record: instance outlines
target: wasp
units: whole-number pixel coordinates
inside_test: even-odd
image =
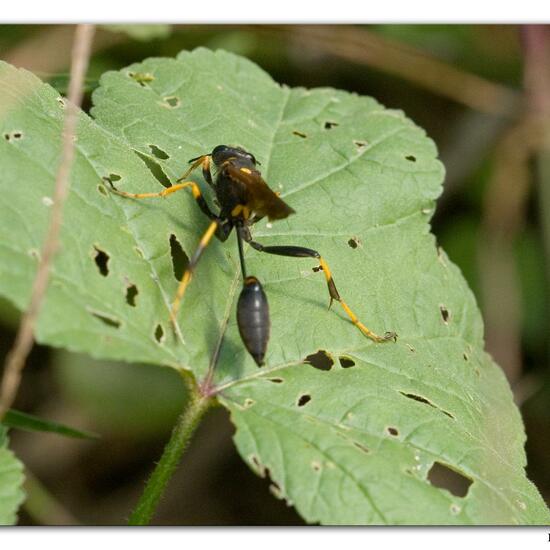
[[[253,224],[266,217],[270,222],[286,218],[295,212],[282,198],[267,185],[258,169],[259,163],[252,154],[239,147],[218,145],[210,153],[191,159],[189,169],[174,185],[156,193],[128,193],[112,188],[113,192],[124,197],[137,199],[167,196],[182,189],[189,188],[198,206],[210,221],[181,279],[171,308],[170,317],[175,326],[180,305],[200,258],[214,236],[224,243],[235,228],[236,232],[243,285],[237,304],[237,321],[240,334],[244,345],[259,367],[263,365],[270,334],[270,324],[268,300],[259,279],[247,273],[243,247],[244,242],[259,252],[295,258],[314,258],[319,264],[315,271],[322,271],[325,277],[330,298],[329,309],[334,300],[339,302],[353,324],[367,337],[377,342],[396,340],[396,334],[390,331],[380,337],[365,326],[341,297],[336,286],[327,263],[317,250],[292,245],[276,246],[265,246],[253,240],[250,229]],[[189,174],[200,166],[204,179],[214,192],[219,206],[219,213],[213,213],[196,182],[187,180]],[[212,178],[211,165],[215,168],[216,178]]]

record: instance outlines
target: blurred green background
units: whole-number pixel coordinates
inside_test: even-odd
[[[181,50],[201,46],[224,49],[246,56],[261,66],[277,81],[292,86],[329,86],[372,96],[389,108],[402,109],[435,140],[447,172],[443,196],[439,200],[432,226],[436,239],[462,271],[478,301],[485,320],[487,349],[506,372],[525,422],[527,434],[528,475],[550,503],[550,401],[549,350],[550,214],[548,152],[540,138],[544,113],[529,75],[541,74],[541,59],[550,59],[548,28],[502,25],[243,26],[121,25],[98,28],[86,86],[85,110],[90,109],[90,96],[101,74],[153,56],[173,56]],[[29,497],[20,515],[20,524],[124,524],[186,398],[181,377],[171,369],[96,361],[86,357],[38,346],[32,351],[15,408],[102,434],[99,441],[70,440],[53,434],[11,432],[12,447],[31,472],[26,488]],[[200,427],[160,507],[154,523],[169,525],[286,525],[303,523],[296,512],[270,494],[268,480],[257,478],[238,457],[231,440],[232,428],[226,412],[220,408],[211,412]],[[0,25],[0,59],[31,70],[65,94],[74,26]],[[18,314],[6,301],[0,300],[0,358],[4,357],[13,340]]]

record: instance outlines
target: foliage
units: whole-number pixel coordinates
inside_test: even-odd
[[[22,489],[22,485],[24,480],[23,470],[23,466],[8,447],[7,427],[0,425],[0,525],[10,525],[15,523],[17,518],[16,514],[19,506],[24,499],[24,494]]]

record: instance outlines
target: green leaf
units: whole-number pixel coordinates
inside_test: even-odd
[[[483,351],[482,323],[476,304],[457,268],[437,249],[428,224],[444,176],[433,142],[399,111],[385,109],[372,99],[327,88],[312,90],[282,88],[253,63],[237,56],[201,49],[170,59],[152,59],[103,76],[92,113],[101,127],[82,114],[71,197],[66,206],[62,252],[55,261],[52,285],[39,323],[39,340],[106,358],[164,364],[191,370],[201,384],[214,372],[208,389],[231,411],[238,451],[257,473],[271,476],[276,494],[294,504],[305,520],[330,524],[483,523],[543,523],[550,517],[539,494],[525,476],[524,431],[503,373]],[[235,303],[242,282],[234,235],[225,243],[213,242],[199,265],[179,315],[181,340],[172,335],[167,322],[169,305],[177,286],[169,246],[176,238],[189,258],[208,224],[186,191],[165,199],[133,200],[98,192],[102,176],[110,177],[118,188],[129,192],[156,191],[185,172],[188,159],[207,153],[220,143],[240,145],[254,153],[266,180],[298,213],[272,225],[260,221],[253,229],[254,238],[265,244],[296,244],[319,250],[330,265],[341,295],[367,326],[378,333],[394,329],[399,335],[398,343],[377,344],[363,337],[336,303],[329,311],[325,280],[313,261],[263,255],[246,249],[248,271],[261,279],[269,299],[272,327],[266,367],[258,369],[241,344],[235,320]],[[29,132],[32,139],[0,142],[4,171],[0,209],[12,214],[2,225],[18,238],[0,240],[0,290],[23,308],[28,297],[34,264],[30,250],[38,248],[47,217],[42,197],[51,195],[62,118],[53,92],[28,75],[3,65],[4,76],[11,84],[0,89],[0,105],[33,83],[33,93],[8,113],[8,128]],[[451,494],[452,470],[464,486],[472,481],[465,497]],[[138,290],[135,307],[124,300],[128,283]],[[109,255],[99,257],[99,266],[93,261],[94,245]],[[331,370],[322,371],[304,361],[316,363],[321,358]],[[23,196],[17,183],[22,181],[34,183]],[[154,338],[158,323],[163,324],[163,338]],[[193,177],[208,192],[199,170]],[[445,490],[434,474],[443,471]]]
[[[62,424],[40,418],[40,417],[12,409],[9,409],[6,413],[1,422],[4,426],[28,431],[51,432],[66,436],[76,438],[95,439],[99,438],[98,434],[72,428]]]
[[[0,425],[0,525],[12,525],[16,523],[17,519],[17,510],[23,501],[25,496],[22,487],[24,479],[23,468],[22,464],[8,448],[7,428]]]
[[[72,171],[73,185],[66,205],[61,236],[63,250],[56,256],[51,275],[51,280],[37,328],[38,341],[99,357],[181,366],[175,345],[168,335],[167,307],[177,283],[173,275],[168,246],[173,224],[169,218],[155,228],[162,257],[151,260],[150,228],[142,227],[142,236],[132,233],[126,223],[124,211],[107,190],[106,178],[116,179],[120,172],[131,181],[151,187],[159,185],[142,160],[127,146],[99,127],[83,113],[80,120],[75,163]],[[29,73],[0,63],[2,119],[0,154],[3,168],[0,204],[0,291],[20,309],[25,309],[48,221],[60,148],[60,139],[64,102],[54,90]]]

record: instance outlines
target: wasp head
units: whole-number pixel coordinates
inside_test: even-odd
[[[258,164],[254,156],[240,147],[235,147],[224,145],[219,145],[214,148],[211,154],[213,162],[217,166],[219,166],[228,160],[233,158],[248,162],[254,165]]]

